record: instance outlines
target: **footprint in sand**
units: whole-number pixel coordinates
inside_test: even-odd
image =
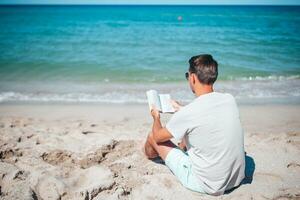
[[[0,160],[2,161],[6,161],[12,163],[13,163],[17,162],[18,158],[19,157],[23,157],[23,152],[19,150],[21,149],[15,148],[17,149],[11,148],[7,148],[0,151]]]
[[[41,156],[42,159],[46,162],[53,165],[64,165],[62,166],[73,165],[75,163],[75,159],[72,157],[72,153],[64,150],[54,150],[50,152],[44,152]]]
[[[113,151],[118,142],[114,140],[112,140],[109,144],[105,145],[91,153],[81,156],[69,151],[63,150],[59,150],[59,149],[48,152],[44,152],[41,156],[42,160],[52,165],[57,165],[67,167],[75,166],[77,165],[81,167],[82,168],[87,168],[94,165],[99,164],[105,159],[106,155]]]
[[[78,162],[82,169],[83,168],[87,168],[93,165],[99,164],[105,159],[107,154],[111,153],[115,148],[118,143],[116,140],[112,140],[109,144],[105,145],[100,148],[96,150],[92,153],[90,153],[86,155],[82,158],[78,160]]]
[[[295,162],[292,162],[288,164],[287,167],[288,168],[299,168],[300,166],[300,164],[299,164]]]

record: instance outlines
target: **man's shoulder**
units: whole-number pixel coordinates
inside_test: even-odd
[[[215,92],[216,95],[225,97],[230,98],[234,98],[232,94],[224,92]]]
[[[213,92],[215,93],[210,94],[210,96],[206,96],[205,98],[199,98],[199,97],[194,100],[180,109],[176,114],[175,112],[176,115],[181,116],[188,115],[194,112],[205,109],[210,108],[216,104],[219,105],[221,101],[222,102],[226,102],[235,103],[235,99],[233,95],[229,93]]]
[[[200,105],[201,104],[205,103],[205,102],[209,104],[214,102],[217,103],[221,101],[235,101],[235,99],[233,95],[229,93],[218,92],[214,92],[210,94],[209,94],[199,98],[199,97],[192,102],[191,105],[196,104]]]
[[[235,102],[235,98],[232,94],[228,93],[226,93],[216,92],[216,94],[215,99],[221,101],[223,100],[224,102],[224,100],[229,101],[231,101]]]

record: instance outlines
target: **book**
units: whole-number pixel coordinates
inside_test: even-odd
[[[171,103],[171,98],[170,94],[157,94],[159,93],[155,90],[150,90],[146,92],[147,100],[148,98],[148,105],[151,112],[152,106],[156,106],[155,107],[159,112],[164,113],[174,113],[175,111]]]

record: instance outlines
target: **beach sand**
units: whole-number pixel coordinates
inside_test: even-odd
[[[0,199],[124,199],[247,199],[300,199],[300,105],[240,105],[241,120],[244,127],[247,168],[246,172],[247,177],[241,186],[227,194],[217,197],[196,193],[184,188],[176,179],[161,160],[152,161],[145,158],[142,152],[142,147],[147,134],[151,130],[152,120],[149,114],[147,105],[121,105],[105,104],[99,105],[75,104],[71,105],[23,104],[0,104]],[[164,124],[171,115],[166,114],[161,117]]]

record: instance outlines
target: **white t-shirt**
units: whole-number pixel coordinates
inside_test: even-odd
[[[172,134],[175,139],[185,139],[187,147],[187,151],[192,163],[192,172],[198,179],[201,186],[207,194],[218,195],[223,194],[227,190],[239,185],[244,177],[245,164],[244,141],[244,136],[240,121],[237,105],[233,96],[225,93],[212,92],[207,94],[199,96],[189,104],[183,107],[177,112],[172,117],[166,125],[167,130]]]

